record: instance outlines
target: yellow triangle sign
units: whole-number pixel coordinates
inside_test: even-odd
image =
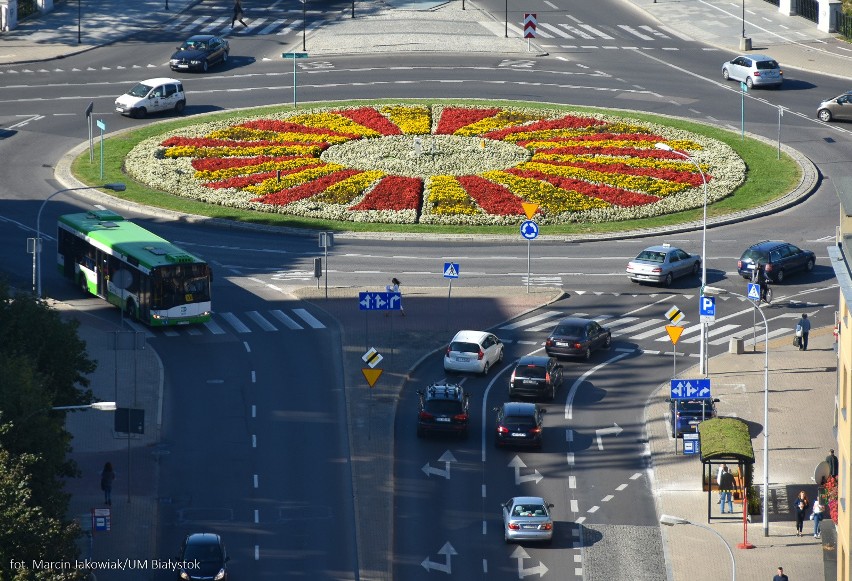
[[[665,327],[670,339],[674,346],[679,339],[684,329],[683,327],[672,325],[668,325]]]
[[[539,204],[532,203],[522,202],[523,209],[528,219],[532,219],[536,212],[539,207]]]
[[[375,384],[381,375],[383,370],[381,369],[362,368],[362,372],[369,385],[371,389]]]

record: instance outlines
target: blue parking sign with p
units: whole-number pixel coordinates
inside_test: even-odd
[[[709,296],[700,296],[700,305],[699,314],[703,316],[715,316],[715,297]]]

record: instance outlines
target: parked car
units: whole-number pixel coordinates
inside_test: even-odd
[[[738,272],[743,278],[751,281],[756,262],[764,265],[766,276],[771,282],[780,283],[785,279],[787,275],[797,271],[803,270],[808,272],[812,271],[815,265],[815,252],[801,249],[792,244],[781,241],[762,241],[751,246],[745,250],[737,264]]]
[[[506,402],[493,410],[497,412],[496,421],[495,446],[500,447],[507,445],[516,446],[526,446],[541,449],[543,445],[543,415],[545,410],[534,403],[518,402]]]
[[[628,263],[626,271],[629,279],[634,282],[648,282],[670,286],[675,278],[690,275],[694,276],[698,275],[701,269],[701,255],[691,255],[679,248],[666,244],[646,248],[634,259]]]
[[[228,577],[227,563],[230,559],[227,554],[224,543],[220,535],[212,533],[195,533],[187,536],[182,543],[178,562],[190,564],[194,566],[179,569],[178,579],[184,581],[204,580],[221,581],[227,581]]]
[[[852,91],[848,91],[832,99],[825,100],[820,103],[817,112],[817,117],[824,122],[829,122],[833,120],[852,120]]]
[[[425,434],[436,432],[453,434],[464,438],[468,437],[469,413],[469,396],[460,385],[452,384],[436,384],[430,386],[425,390],[418,390],[419,400],[419,405],[417,429],[417,436],[422,438]]]
[[[779,87],[783,82],[783,73],[778,62],[766,55],[747,55],[738,57],[722,65],[722,75],[725,80],[731,79],[744,82],[750,90],[754,87],[769,86]]]
[[[545,350],[548,356],[563,357],[580,357],[586,360],[590,359],[593,351],[600,348],[608,349],[611,345],[611,331],[593,320],[573,317],[561,319],[545,342]]]
[[[504,352],[504,345],[496,336],[488,332],[468,330],[458,332],[447,347],[444,357],[444,371],[471,372],[486,375],[491,367],[503,360]]]
[[[692,433],[697,432],[697,427],[700,422],[706,419],[716,418],[717,414],[715,403],[720,400],[712,398],[696,398],[694,399],[673,399],[669,400],[670,405],[671,429],[671,433],[673,437],[679,437],[684,433]]]
[[[215,64],[227,62],[230,49],[228,41],[222,38],[211,35],[193,35],[176,48],[169,61],[170,68],[175,71],[182,70],[207,72],[209,67]]]
[[[555,507],[540,497],[514,497],[501,505],[503,518],[504,532],[504,539],[506,543],[525,541],[542,541],[548,544],[552,542],[554,531],[554,522],[550,509]]]
[[[529,397],[541,399],[553,400],[557,391],[563,382],[563,368],[554,357],[536,356],[523,356],[517,363],[510,377],[509,386],[509,400],[520,397]]]
[[[182,82],[176,79],[164,78],[154,78],[138,83],[126,93],[117,98],[115,102],[115,110],[122,114],[137,118],[142,118],[151,113],[173,110],[179,114],[183,112],[186,104],[186,98]]]

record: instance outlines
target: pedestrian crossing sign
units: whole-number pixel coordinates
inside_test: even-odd
[[[748,287],[747,296],[750,300],[759,301],[761,296],[761,291],[760,284],[754,283],[748,283]]]
[[[449,263],[444,263],[443,277],[452,279],[459,278],[459,263]]]

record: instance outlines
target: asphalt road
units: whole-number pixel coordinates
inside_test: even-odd
[[[339,371],[325,355],[336,339],[328,327],[307,333],[262,331],[256,325],[245,335],[221,320],[223,335],[157,335],[151,339],[167,366],[166,440],[172,451],[164,465],[161,496],[169,501],[162,526],[161,549],[167,555],[186,531],[213,523],[227,531],[234,569],[242,577],[279,579],[282,570],[312,578],[347,579],[356,566],[346,449]],[[598,354],[591,363],[567,363],[563,399],[580,377],[570,418],[562,405],[549,405],[544,453],[518,452],[527,469],[545,476],[539,483],[516,482],[509,451],[494,452],[487,440],[418,442],[410,423],[411,393],[399,404],[395,566],[399,579],[425,578],[424,561],[443,563],[447,541],[454,547],[453,570],[473,579],[486,571],[505,579],[542,564],[552,571],[572,571],[575,551],[530,547],[523,558],[500,540],[498,504],[514,494],[538,492],[555,499],[559,530],[555,548],[575,547],[578,518],[588,527],[626,525],[635,532],[654,523],[644,468],[641,407],[648,394],[671,370],[670,346],[647,326],[618,337],[611,352]],[[624,26],[644,34],[655,25],[617,3],[576,6],[558,22],[548,2],[540,4],[540,19],[566,32],[591,26],[612,37],[608,49],[562,38],[548,57],[508,58],[493,55],[435,54],[321,57],[298,64],[299,101],[408,97],[499,98],[604,106],[687,117],[739,130],[742,100],[736,83],[721,80],[721,62],[732,56],[671,35],[650,52]],[[112,114],[113,98],[141,78],[172,75],[164,64],[176,41],[165,34],[100,49],[5,79],[0,92],[0,155],[5,167],[0,190],[0,244],[9,249],[0,259],[0,268],[17,286],[28,287],[32,265],[25,248],[43,199],[61,187],[53,180],[53,167],[63,153],[86,138],[83,110],[90,101],[110,132],[147,123]],[[751,92],[745,100],[746,131],[776,140],[779,106],[784,107],[781,140],[803,152],[818,166],[824,180],[814,195],[796,208],[742,224],[708,230],[708,282],[742,293],[745,284],[732,273],[742,249],[758,239],[784,238],[817,252],[818,270],[778,286],[770,326],[781,329],[807,308],[819,326],[833,321],[834,288],[825,250],[833,236],[839,208],[830,179],[849,170],[850,124],[825,125],[813,119],[818,99],[849,89],[842,81],[801,71],[788,71],[783,90]],[[138,217],[145,226],[205,257],[216,266],[216,310],[252,324],[248,313],[292,312],[285,290],[311,283],[312,259],[320,254],[314,237],[226,231]],[[570,296],[551,310],[619,320],[636,317],[622,329],[660,320],[669,304],[685,309],[697,299],[697,281],[683,279],[669,291],[628,283],[622,269],[631,256],[662,237],[626,242],[564,243],[544,233],[534,245],[530,283],[562,286]],[[410,285],[441,286],[440,267],[448,259],[462,264],[462,285],[526,284],[526,243],[518,241],[392,240],[340,236],[330,259],[329,285],[366,285],[394,274]],[[211,75],[182,75],[189,95],[186,115],[291,101],[293,73],[281,60],[282,40],[252,35],[235,41],[231,61]],[[45,293],[60,297],[77,295],[49,268],[55,243],[49,239],[58,215],[89,206],[84,197],[67,194],[47,203],[41,223],[45,233]],[[488,434],[489,410],[505,396],[506,372],[494,372],[492,384],[476,377],[464,380],[479,394],[477,424]],[[746,333],[754,317],[749,306],[732,300],[719,304],[727,326],[710,354],[726,349],[725,333]],[[535,349],[546,330],[504,330],[512,359]],[[422,466],[436,461],[449,448],[456,458],[451,479],[425,476]],[[701,251],[701,233],[695,232],[666,239],[693,252]],[[443,375],[438,357],[417,373],[424,383]],[[598,445],[594,433],[615,423],[624,431]],[[698,343],[682,342],[677,350],[694,357]],[[659,354],[634,355],[639,347]]]

